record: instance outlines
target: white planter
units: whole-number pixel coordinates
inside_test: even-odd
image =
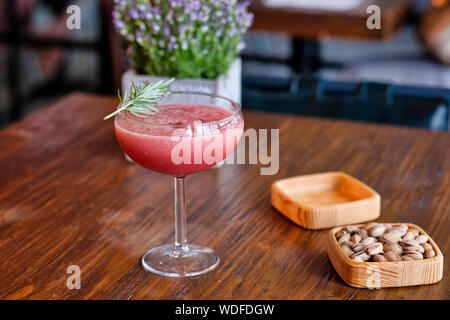
[[[170,90],[175,91],[197,91],[218,94],[229,98],[241,104],[241,59],[239,58],[233,62],[227,74],[222,75],[215,79],[176,79],[170,86]],[[123,92],[130,87],[132,80],[136,84],[140,84],[145,81],[156,82],[162,80],[169,80],[169,77],[164,77],[138,74],[133,70],[130,69],[123,74],[122,79],[122,92]]]

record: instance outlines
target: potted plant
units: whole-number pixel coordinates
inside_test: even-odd
[[[123,39],[132,68],[125,72],[122,78],[122,90],[129,88],[132,80],[137,84],[144,81],[154,82],[175,77],[176,79],[171,85],[170,90],[190,90],[214,93],[226,96],[236,101],[240,101],[241,89],[241,62],[238,54],[244,48],[243,35],[252,23],[253,15],[248,10],[249,1],[229,0],[115,0],[113,15],[114,26]]]

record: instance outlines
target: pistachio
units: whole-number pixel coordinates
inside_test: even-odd
[[[382,235],[385,231],[386,228],[385,227],[383,224],[379,224],[375,226],[370,228],[368,231],[370,235],[370,236],[374,237],[378,237]]]
[[[365,262],[365,261],[380,262],[412,261],[432,258],[436,256],[436,253],[429,241],[429,236],[419,233],[418,229],[408,228],[407,224],[398,224],[394,226],[390,224],[383,224],[372,222],[360,227],[349,225],[341,228],[335,235],[335,236],[345,255],[356,261]]]
[[[354,226],[350,225],[348,226],[346,226],[345,230],[350,233],[353,233],[358,231],[359,229],[359,227]]]
[[[364,245],[369,245],[374,243],[377,242],[376,238],[372,237],[368,237],[364,239],[363,239],[360,243]]]
[[[424,249],[422,247],[418,246],[412,246],[408,245],[406,246],[401,246],[404,253],[405,252],[410,251],[414,251],[418,252],[422,250],[420,248]]]
[[[350,256],[354,254],[353,250],[348,246],[347,245],[343,245],[342,248],[344,252],[347,256]]]
[[[368,231],[363,229],[360,229],[357,234],[362,238],[360,239],[365,239],[365,238],[369,237]]]
[[[404,246],[402,245],[408,246],[406,245],[413,246],[417,246],[420,244],[415,240],[403,240],[405,241],[401,241],[400,240],[399,245]]]
[[[369,231],[368,230],[371,228],[379,224],[375,222],[371,222],[361,227],[361,229]]]
[[[352,234],[351,240],[354,244],[359,243],[362,239],[358,234],[354,234],[353,236]]]
[[[428,242],[428,236],[424,235],[419,235],[415,240],[420,244]]]
[[[383,250],[386,251],[391,251],[399,255],[402,254],[403,251],[401,246],[395,243],[385,243],[383,246]]]
[[[370,255],[363,251],[359,252],[358,252],[352,255],[351,258],[356,261],[362,262],[366,261],[370,259]]]
[[[419,253],[417,251],[411,250],[409,251],[403,251],[403,255],[412,254]]]
[[[373,260],[376,262],[386,262],[386,260],[384,256],[380,254],[375,255],[373,256]]]
[[[383,245],[381,243],[377,242],[378,243],[374,243],[368,246],[367,245],[366,252],[370,255],[376,255],[382,253],[383,253]]]
[[[421,253],[414,251],[408,251],[404,253],[404,255],[411,258],[415,260],[421,260],[423,259],[423,255]]]
[[[425,255],[424,255],[426,259],[429,259],[435,257],[436,254],[434,250],[432,248],[431,250],[427,250],[425,251]]]
[[[420,244],[415,240],[403,240],[398,243],[398,244],[402,246],[417,246]]]
[[[364,251],[366,250],[366,246],[360,243],[356,244],[352,247],[352,249],[354,252],[359,252]]]
[[[413,240],[416,238],[416,234],[415,236],[414,233],[410,231],[408,231],[402,238],[402,240]]]
[[[338,240],[339,244],[343,244],[344,242],[349,241],[351,236],[350,235],[349,233],[346,233],[342,235]]]
[[[351,241],[344,241],[346,242],[342,243],[342,245],[347,245],[345,246],[353,247],[354,245],[355,244]]]
[[[389,232],[387,233],[390,234],[394,234],[400,237],[402,237],[408,232],[405,229],[399,226],[400,227],[395,227],[391,228]]]
[[[381,240],[385,242],[396,243],[397,243],[402,240],[400,235],[396,233],[391,233],[391,231],[387,233],[386,233],[383,235]]]
[[[412,261],[415,259],[410,258],[412,257],[406,256],[402,256],[401,259],[403,261]]]
[[[405,252],[406,251],[416,251],[421,250],[418,248],[421,248],[417,241],[415,240],[406,240],[404,241],[400,241],[399,244]]]
[[[336,234],[336,239],[338,239],[338,240],[344,235],[349,233],[344,229],[339,230]]]
[[[434,248],[428,243],[423,243],[419,245],[423,247],[425,251],[431,250]]]
[[[401,259],[401,257],[397,254],[396,253],[391,251],[388,251],[383,254],[384,258],[388,261],[400,261]]]

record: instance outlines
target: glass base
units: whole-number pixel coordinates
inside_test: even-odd
[[[162,276],[175,277],[185,277],[201,275],[212,270],[218,265],[220,260],[216,253],[209,248],[196,245],[187,245],[183,247],[172,245],[164,245],[152,249],[145,254],[142,259],[142,264],[146,270]]]

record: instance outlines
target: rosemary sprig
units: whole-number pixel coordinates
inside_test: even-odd
[[[120,100],[120,107],[114,112],[104,117],[104,121],[123,111],[127,111],[138,117],[147,117],[160,111],[155,105],[156,105],[168,90],[169,86],[175,79],[173,78],[167,81],[162,80],[152,84],[147,81],[141,86],[136,86],[133,81],[129,90],[128,88],[122,98],[119,90],[118,92],[118,96]]]

